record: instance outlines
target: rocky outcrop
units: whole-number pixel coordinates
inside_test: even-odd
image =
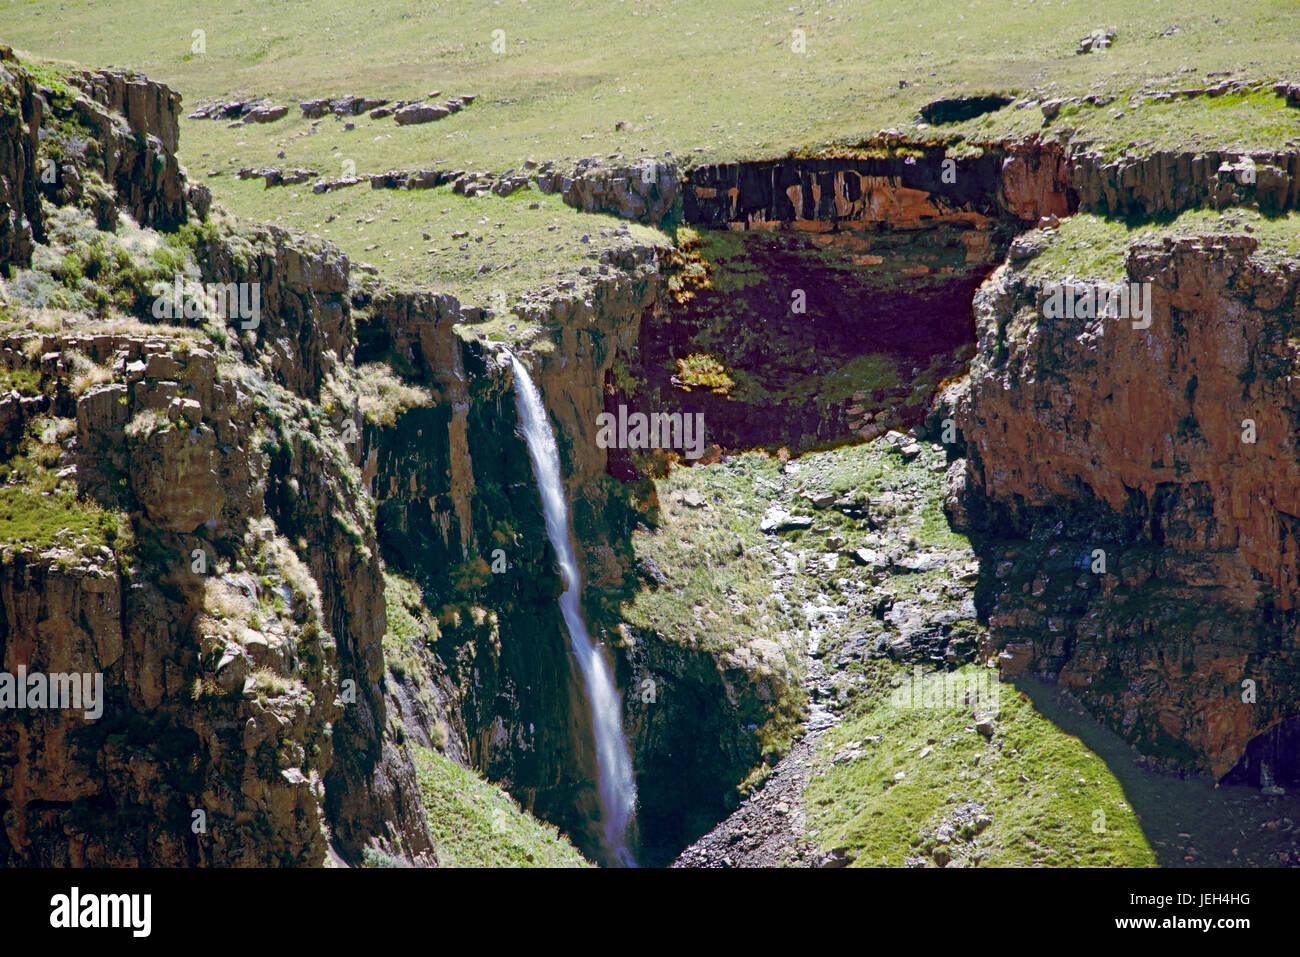
[[[103,683],[102,714],[92,719],[75,710],[19,712],[0,729],[0,801],[5,807],[0,859],[11,865],[72,866],[323,864],[326,852],[323,782],[334,758],[330,727],[338,712],[339,669],[317,586],[294,551],[262,509],[268,473],[241,450],[256,447],[255,398],[240,383],[220,376],[210,351],[177,352],[174,340],[101,336],[40,343],[53,356],[81,353],[119,371],[119,379],[57,401],[54,413],[75,412],[75,444],[64,454],[62,476],[132,521],[108,541],[69,539],[53,545],[7,544],[0,565],[0,650],[5,670],[99,673]],[[70,370],[55,363],[48,371],[56,382]],[[241,561],[260,569],[259,577],[243,569]],[[26,354],[11,340],[9,356]]]
[[[115,189],[115,206],[129,213],[139,224],[163,229],[175,227],[186,220],[185,181],[175,154],[177,148],[180,96],[162,84],[120,71],[74,71],[69,78],[82,92],[68,107],[60,106],[57,96],[52,104],[54,117],[68,116],[90,131],[99,148],[89,164]]]
[[[1107,159],[1092,153],[1083,153],[1072,158],[1071,186],[1077,193],[1079,209],[1116,217],[1172,215],[1197,207],[1223,208],[1236,205],[1253,206],[1268,212],[1280,212],[1300,206],[1300,154],[1297,150],[1248,153],[1209,150],[1201,152],[1158,152],[1145,156]]]
[[[39,98],[8,47],[0,46],[0,124],[0,193],[0,263],[26,264],[30,261],[33,243],[43,238],[43,218],[37,190],[37,160],[44,101]]]
[[[374,121],[392,116],[397,125],[416,125],[438,120],[459,112],[474,102],[476,95],[465,94],[437,102],[432,102],[440,95],[440,91],[430,94],[429,100],[400,100],[395,102],[352,95],[335,98],[320,98],[300,103],[303,118],[316,119],[332,114],[339,118],[359,115],[366,112]],[[256,111],[245,110],[248,120],[267,123],[284,115],[277,110],[278,115],[259,117]]]
[[[829,230],[845,225],[864,227],[878,224],[896,229],[912,229],[945,224],[977,224],[997,216],[998,158],[990,154],[976,158],[949,159],[942,148],[922,147],[873,159],[796,159],[698,166],[690,172],[682,192],[685,221],[714,229],[763,228],[787,223],[801,228]]]
[[[1300,410],[1292,393],[1297,292],[1293,263],[1254,256],[1259,242],[1248,235],[1168,236],[1138,242],[1127,250],[1128,279],[1153,284],[1150,328],[1135,328],[1132,319],[1051,319],[1044,317],[1045,280],[1010,264],[997,270],[975,298],[980,345],[956,418],[967,443],[970,523],[985,540],[984,602],[1006,674],[1032,673],[1059,677],[1140,747],[1181,767],[1223,774],[1233,767],[1253,736],[1296,712],[1288,689],[1298,680],[1296,588],[1300,567],[1300,502],[1295,495],[1300,479],[1294,440]]]
[[[1078,194],[1073,185],[1073,174],[1067,153],[1058,143],[1043,144],[1032,140],[1011,146],[1002,162],[1001,175],[1001,200],[1006,210],[1020,220],[1035,223],[1046,217],[1062,218],[1073,213],[1079,206]]]
[[[162,83],[149,80],[130,72],[105,70],[101,71],[75,71],[72,75],[74,82],[93,100],[124,119],[133,133],[144,138],[153,137],[159,140],[165,153],[174,154],[179,146],[179,119],[181,96]]]
[[[328,244],[312,242],[274,226],[252,226],[239,231],[202,238],[194,251],[206,283],[243,285],[241,304],[257,304],[256,315],[237,315],[231,325],[249,362],[267,361],[274,380],[304,398],[318,399],[325,374],[337,363],[351,358],[353,332],[348,292],[351,264],[347,256]]]
[[[681,179],[675,163],[648,157],[637,164],[621,163],[607,166],[599,159],[581,159],[570,173],[540,171],[536,178],[539,190],[548,193],[559,192],[566,204],[583,211],[609,213],[651,225],[658,225],[670,217],[677,207],[681,190]]]

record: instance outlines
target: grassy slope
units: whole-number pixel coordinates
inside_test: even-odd
[[[507,794],[486,781],[476,773],[432,751],[413,747],[412,753],[440,866],[475,867],[578,867],[587,865],[581,856],[553,826],[540,822],[524,810]]]
[[[956,861],[969,865],[1140,866],[1155,864],[1155,856],[1115,774],[1089,747],[1038,713],[1026,698],[1010,686],[999,686],[999,730],[990,741],[977,732],[971,708],[901,708],[888,699],[860,711],[835,729],[819,751],[820,765],[812,778],[808,794],[810,816],[823,849],[847,845],[863,865],[902,866],[906,857],[925,857],[936,845],[929,835],[946,815],[968,800],[981,804],[993,820],[984,832],[954,844]],[[832,765],[832,754],[855,742],[863,745],[863,757]],[[978,683],[978,669],[969,665],[959,673]],[[931,673],[922,683],[933,686],[939,679]]]
[[[1080,730],[1007,685],[999,685],[999,731],[990,742],[975,731],[972,709],[898,708],[888,700],[894,686],[912,679],[908,670],[887,660],[853,661],[834,674],[846,702],[842,721],[820,741],[808,796],[809,824],[822,851],[846,845],[861,865],[903,865],[905,858],[928,857],[936,845],[930,834],[945,817],[970,800],[981,803],[993,821],[982,833],[952,843],[956,864],[1146,866],[1157,862],[1152,837],[1172,838],[1187,826],[1183,815],[1149,828],[1147,813],[1139,817],[1128,793],[1171,787],[1176,801],[1209,802],[1131,769],[1131,758]],[[920,601],[937,610],[959,601],[970,589],[953,581],[955,562],[930,572],[881,576],[846,557],[845,551],[880,545],[860,520],[798,504],[804,492],[870,497],[890,488],[918,494],[892,513],[876,509],[876,522],[888,524],[887,542],[912,541],[917,551],[973,556],[964,538],[949,529],[941,511],[942,476],[930,467],[940,456],[927,446],[921,458],[907,464],[881,441],[805,455],[784,472],[777,460],[753,453],[717,465],[676,470],[657,483],[662,515],[659,530],[632,536],[638,557],[652,559],[672,585],[640,593],[624,611],[628,622],[675,640],[717,651],[733,647],[740,636],[792,643],[809,631],[817,632],[827,666],[870,622],[876,581],[899,601]],[[758,522],[772,503],[815,517],[812,529],[773,536],[758,532]],[[847,610],[842,620],[808,617],[810,608],[829,602]],[[856,745],[864,753],[854,761],[831,763],[834,755]],[[704,507],[687,506],[682,497],[693,490],[704,499]],[[1098,808],[1105,813],[1105,832],[1092,830]],[[823,565],[823,557],[839,551],[834,570]],[[959,673],[980,674],[972,665]]]
[[[599,251],[632,241],[663,244],[668,239],[659,232],[606,215],[584,214],[564,204],[558,196],[547,196],[530,189],[506,198],[484,196],[467,199],[452,193],[449,187],[426,191],[371,190],[366,184],[322,195],[312,195],[309,185],[266,189],[260,180],[238,180],[232,175],[206,181],[230,207],[248,215],[333,241],[356,262],[373,264],[384,280],[406,288],[419,288],[455,294],[464,302],[490,303],[499,289],[509,303],[562,277],[576,279],[579,268],[595,266]],[[614,232],[627,225],[627,239]],[[452,239],[460,231],[470,235]]]
[[[1232,208],[1221,211],[1200,209],[1187,211],[1169,222],[1132,224],[1091,214],[1077,214],[1067,219],[1056,229],[1045,234],[1048,242],[1044,252],[1027,263],[1023,271],[1032,276],[1055,280],[1068,276],[1118,282],[1125,278],[1125,254],[1130,243],[1173,235],[1241,234],[1247,225],[1260,244],[1254,256],[1261,262],[1300,257],[1300,213],[1294,211],[1276,216],[1265,216],[1255,210]]]
[[[596,0],[471,3],[460,0],[378,0],[359,11],[347,0],[287,0],[270,7],[233,7],[218,0],[159,0],[145,7],[136,0],[64,0],[52,17],[49,3],[30,0],[0,5],[0,39],[41,56],[137,68],[176,87],[190,105],[215,96],[267,94],[283,102],[347,93],[406,98],[474,92],[478,102],[443,121],[409,128],[360,116],[351,132],[330,117],[313,129],[296,111],[280,122],[229,129],[223,121],[183,120],[182,160],[236,214],[288,224],[334,240],[357,259],[373,261],[386,279],[455,292],[472,302],[487,302],[499,288],[509,296],[577,268],[576,240],[611,226],[607,218],[581,216],[554,200],[532,211],[535,191],[515,200],[379,195],[361,186],[316,197],[303,186],[267,190],[229,175],[241,165],[307,166],[336,177],[349,159],[360,174],[398,168],[513,169],[525,159],[672,153],[690,161],[766,156],[851,145],[885,127],[910,128],[917,108],[937,97],[1000,90],[1035,98],[1184,87],[1223,70],[1248,80],[1298,77],[1293,54],[1300,27],[1289,0],[1226,6],[1213,0],[1189,0],[1166,11],[1143,0],[1102,0],[1094,3],[922,0],[906,3],[831,0],[794,6],[750,0]],[[1271,93],[1163,105],[1066,108],[1052,128],[1115,150],[1214,144],[1269,148],[1300,138],[1300,118]],[[1041,111],[1009,108],[942,129],[977,138],[1041,131]],[[1074,56],[1077,38],[1103,24],[1119,31],[1117,44],[1104,54]],[[476,244],[473,235],[498,228],[514,237]],[[464,251],[449,233],[467,227],[473,236]],[[193,31],[205,31],[206,53],[192,53]],[[806,54],[791,50],[796,28],[806,34]],[[492,50],[493,30],[505,31],[505,53]],[[104,28],[130,21],[131,30]]]
[[[1154,6],[1145,0],[1101,0],[1087,4],[1017,0],[918,0],[908,3],[825,0],[804,4],[725,0],[705,4],[683,0],[592,0],[472,3],[461,0],[376,0],[361,10],[348,0],[288,0],[269,7],[234,7],[219,0],[157,0],[145,7],[136,0],[63,0],[54,19],[46,2],[7,3],[0,12],[0,37],[46,56],[136,67],[185,91],[188,101],[240,91],[292,99],[349,92],[396,97],[422,96],[433,90],[480,93],[481,101],[459,116],[376,141],[358,130],[358,169],[388,168],[409,161],[508,168],[529,155],[542,158],[617,150],[759,156],[834,142],[909,121],[919,106],[939,96],[965,91],[1122,92],[1148,84],[1177,86],[1189,76],[1239,68],[1250,79],[1295,74],[1294,43],[1300,28],[1289,0],[1230,5],[1204,0]],[[1103,55],[1074,56],[1076,39],[1100,25],[1118,30],[1118,43]],[[189,157],[228,142],[217,122],[188,142]],[[195,29],[206,31],[206,54],[190,52]],[[240,136],[277,138],[282,126],[240,132]],[[806,33],[806,54],[791,49],[795,29]],[[505,53],[492,52],[493,30],[505,31]],[[130,31],[104,28],[130,20]],[[614,135],[616,121],[626,121],[627,131]]]

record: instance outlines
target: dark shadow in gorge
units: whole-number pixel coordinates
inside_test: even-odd
[[[1265,797],[1252,787],[1217,785],[1212,779],[1195,776],[1180,776],[1146,768],[1144,758],[1124,740],[1092,718],[1080,702],[1061,687],[1030,678],[1017,678],[1011,684],[1030,699],[1038,713],[1067,733],[1076,736],[1105,762],[1120,784],[1161,867],[1269,865],[1281,863],[1270,856],[1284,850],[1293,862],[1300,860],[1300,828],[1286,829],[1285,820],[1300,821],[1300,796]],[[1189,847],[1196,849],[1194,860],[1187,860]]]
[[[1283,719],[1251,740],[1238,763],[1222,780],[1222,784],[1237,784],[1253,787],[1279,786],[1288,789],[1300,788],[1300,718]]]
[[[922,421],[934,386],[963,367],[975,339],[970,300],[1001,254],[1000,245],[988,231],[948,226],[909,232],[867,230],[724,232],[704,231],[689,253],[694,260],[679,276],[680,293],[642,323],[638,347],[613,378],[605,409],[703,413],[709,443],[727,450],[786,447],[793,453],[904,428]],[[720,387],[693,378],[691,356],[705,356],[731,382]],[[611,454],[612,474],[626,476],[634,472],[626,456]]]

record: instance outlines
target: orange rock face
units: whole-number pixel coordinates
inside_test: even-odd
[[[1071,168],[1063,149],[1057,144],[1040,145],[1032,144],[1013,148],[1012,152],[1002,161],[1001,186],[1004,204],[1007,210],[1025,221],[1034,222],[1046,216],[1064,217],[1072,213],[1071,190]]]
[[[1294,265],[1255,258],[1257,241],[1248,236],[1173,237],[1130,247],[1126,267],[1130,281],[1152,283],[1150,327],[1124,318],[1044,318],[1045,281],[1004,265],[975,297],[980,346],[957,416],[968,446],[968,483],[981,504],[976,508],[995,563],[989,587],[997,593],[990,623],[1008,672],[1057,676],[1110,717],[1132,740],[1178,764],[1223,774],[1233,766],[1251,737],[1296,711],[1286,691],[1298,679],[1296,589],[1300,571],[1300,467],[1295,443],[1300,417],[1295,368],[1298,346],[1288,332],[1298,313]]]

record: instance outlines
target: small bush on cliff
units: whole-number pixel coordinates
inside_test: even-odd
[[[155,284],[171,287],[178,276],[189,277],[194,270],[189,250],[166,243],[157,232],[137,227],[124,215],[117,234],[99,230],[90,212],[72,207],[55,208],[47,204],[47,222],[50,244],[37,246],[30,270],[20,270],[14,285],[16,303],[31,308],[54,308],[86,312],[102,317],[124,312],[147,322],[158,322],[153,313]]]
[[[356,385],[360,395],[360,409],[367,422],[375,425],[392,426],[400,416],[413,407],[433,405],[433,394],[427,389],[406,384],[394,374],[392,368],[384,363],[375,362],[357,367]]]
[[[74,395],[80,396],[95,385],[103,384],[112,380],[113,376],[112,372],[80,353],[70,353],[69,359],[73,374],[70,385]]]
[[[400,868],[408,866],[401,859],[374,848],[366,848],[363,852],[363,866],[367,868]]]
[[[673,381],[689,391],[691,387],[706,388],[718,394],[726,394],[735,384],[734,380],[728,375],[723,364],[712,355],[693,353],[685,358],[676,360],[677,374]]]

